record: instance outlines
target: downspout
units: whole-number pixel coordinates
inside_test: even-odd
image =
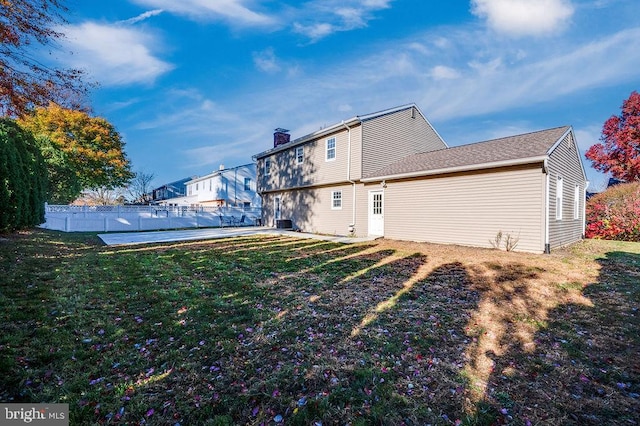
[[[545,159],[543,165],[543,170],[545,174],[545,183],[546,187],[545,192],[545,198],[544,221],[544,237],[545,241],[544,248],[544,254],[550,254],[550,248],[549,225],[550,203],[550,177],[548,169],[548,161],[549,160]]]
[[[342,124],[348,131],[348,138],[347,175],[347,180],[352,186],[352,219],[351,223],[348,228],[349,233],[353,234],[355,232],[356,212],[356,185],[355,181],[351,180],[350,173],[351,175],[351,129],[343,120]]]
[[[237,195],[237,174],[238,168],[237,166],[234,170],[234,206],[237,207],[238,198]]]

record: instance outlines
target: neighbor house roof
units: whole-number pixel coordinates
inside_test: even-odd
[[[567,126],[550,129],[448,148],[429,152],[410,155],[375,172],[363,179],[363,181],[375,181],[383,179],[405,178],[463,171],[484,169],[522,164],[527,164],[544,161],[571,128]]]
[[[248,167],[248,168],[255,167],[255,163],[246,164],[229,168],[225,168],[224,165],[220,165],[220,170],[215,170],[210,173],[206,175],[200,176],[195,176],[187,181],[185,184],[191,184],[205,180],[213,177],[219,175],[221,175],[230,171],[233,171],[237,169]]]
[[[351,127],[358,124],[387,115],[397,112],[413,108],[420,114],[437,135],[437,132],[422,113],[415,103],[403,105],[368,114],[357,116],[351,118],[321,129],[315,132],[305,135],[290,142],[270,149],[253,156],[254,159],[262,158],[272,154],[278,152],[291,148],[295,146],[321,137],[326,136],[346,127]]]

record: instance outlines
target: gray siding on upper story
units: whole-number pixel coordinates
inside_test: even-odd
[[[551,249],[563,246],[580,240],[583,236],[585,192],[586,181],[579,151],[572,131],[570,131],[550,154],[548,164],[549,186],[549,243]],[[556,199],[559,176],[562,177],[562,219],[556,219],[557,204]],[[573,217],[576,200],[576,184],[578,188],[578,218]]]
[[[409,155],[422,152],[433,151],[446,148],[447,146],[434,129],[416,108],[412,107],[368,120],[362,122],[362,177],[369,177],[376,171]]]
[[[357,125],[349,130],[345,128],[328,135],[289,147],[257,160],[258,174],[258,189],[261,193],[322,185],[328,185],[346,182],[350,179],[354,180],[359,178],[361,174],[361,126]],[[327,140],[335,138],[335,159],[327,161]],[[296,151],[297,147],[303,147],[304,160],[301,164],[297,164]],[[271,164],[269,175],[265,175],[265,160],[270,158]],[[351,157],[351,168],[347,167],[349,156]],[[349,141],[351,146],[349,153]],[[346,176],[349,171],[350,177]]]

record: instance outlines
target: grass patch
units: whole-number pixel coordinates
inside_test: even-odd
[[[0,304],[0,402],[69,402],[72,424],[274,424],[442,424],[637,424],[640,420],[640,322],[640,244],[589,240],[548,256],[392,241],[347,245],[277,236],[260,236],[208,241],[105,248],[93,234],[65,234],[40,230],[3,236],[0,240]]]

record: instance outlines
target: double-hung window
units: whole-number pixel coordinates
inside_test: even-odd
[[[579,219],[580,217],[580,201],[581,195],[580,186],[576,184],[574,190],[574,219]]]
[[[563,216],[563,180],[562,176],[557,176],[556,193],[556,220],[562,220]]]
[[[336,138],[334,137],[326,140],[326,161],[331,161],[335,160],[336,156]]]
[[[304,161],[304,147],[302,146],[298,146],[300,147],[296,147],[295,150],[296,164],[302,164]]]
[[[266,158],[264,164],[264,173],[265,175],[269,175],[270,174],[271,164],[271,160],[270,158]]]
[[[334,210],[338,210],[342,209],[342,191],[332,191],[332,209]]]
[[[244,180],[244,190],[246,191],[250,191],[251,189],[251,178],[247,177],[245,177]]]

